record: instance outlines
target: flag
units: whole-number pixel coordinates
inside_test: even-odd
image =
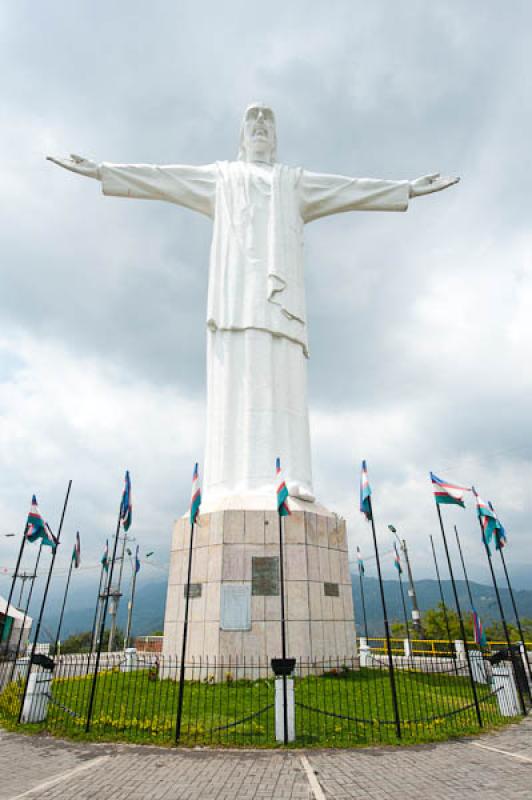
[[[357,557],[359,574],[363,577],[365,573],[365,569],[364,564],[359,546],[357,546]]]
[[[42,540],[42,544],[46,545],[51,547],[54,552],[57,546],[57,539],[51,530],[49,525],[46,521],[44,524],[44,531],[41,538]]]
[[[109,544],[107,539],[106,541],[106,545],[105,550],[102,556],[101,561],[102,566],[106,573],[107,571],[108,573],[109,565]]]
[[[194,469],[192,483],[192,488],[190,510],[190,520],[192,526],[197,520],[201,503],[201,493],[199,479],[198,463],[196,463]]]
[[[394,542],[394,553],[395,551],[394,560],[394,565],[397,570],[399,575],[401,575],[403,570],[402,569],[401,561],[399,553],[396,542]]]
[[[35,495],[33,494],[31,508],[27,520],[25,535],[28,541],[32,543],[40,539],[42,544],[50,546],[54,551],[57,545],[57,540],[50,528],[47,522],[44,521],[40,513]]]
[[[132,519],[131,487],[129,471],[126,471],[125,476],[125,483],[120,506],[120,519],[123,525],[125,531],[128,531],[131,525]]]
[[[472,612],[473,621],[474,639],[476,644],[482,648],[487,648],[487,639],[482,624],[478,615],[474,608]]]
[[[492,507],[481,498],[473,486],[473,492],[475,496],[478,517],[483,531],[483,540],[489,550],[489,548],[496,526],[497,519]]]
[[[465,508],[465,504],[463,498],[465,492],[471,491],[471,489],[467,487],[463,487],[448,483],[434,475],[434,473],[430,472],[430,476],[432,483],[435,500],[437,504],[457,504]]]
[[[37,500],[35,495],[32,496],[31,508],[27,520],[25,535],[28,541],[32,542],[32,543],[43,537],[44,533],[44,526],[45,524],[38,508]]]
[[[141,565],[139,558],[139,547],[138,544],[136,548],[135,559],[135,573],[139,573]]]
[[[489,506],[491,510],[495,513],[496,517],[495,527],[493,532],[495,539],[495,545],[497,550],[502,550],[506,546],[507,542],[507,537],[505,529],[496,514],[493,507],[492,502],[488,502]]]
[[[277,509],[280,516],[287,516],[291,514],[287,501],[289,494],[284,480],[282,474],[280,462],[280,458],[277,456],[276,463],[276,473],[278,481],[279,481],[277,489]]]
[[[371,490],[368,477],[366,461],[362,460],[362,465],[360,483],[360,510],[365,516],[368,521],[372,521],[371,502]]]
[[[76,534],[76,539],[72,554],[72,560],[76,569],[80,566],[80,536],[79,531]]]

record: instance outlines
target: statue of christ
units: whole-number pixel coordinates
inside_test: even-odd
[[[325,216],[348,211],[406,211],[410,198],[446,189],[460,179],[431,174],[412,181],[351,178],[333,174],[322,174],[279,164],[276,157],[277,144],[274,112],[264,103],[254,103],[246,109],[241,127],[239,155],[236,161],[222,161],[202,166],[95,163],[79,156],[49,160],[76,173],[99,180],[105,195],[167,201],[200,212],[213,220],[207,307],[207,421],[203,492],[203,510],[227,507],[238,496],[265,495],[273,492],[275,458],[280,455],[290,495],[309,502],[314,502],[307,396],[308,344],[304,286],[303,251],[304,225]]]

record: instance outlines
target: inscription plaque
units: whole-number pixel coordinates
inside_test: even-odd
[[[275,556],[273,557],[258,557],[252,556],[252,596],[274,596],[279,595],[279,558]]]
[[[251,628],[251,588],[249,584],[226,583],[221,585],[221,614],[220,625],[221,629],[229,631],[248,630]]]
[[[194,598],[201,597],[202,591],[202,583],[190,583],[189,588],[189,597],[190,599]],[[183,596],[186,597],[187,591],[187,586],[188,585],[184,584],[183,591]]]
[[[325,596],[334,597],[339,597],[339,586],[337,583],[325,582],[324,585],[324,592]]]

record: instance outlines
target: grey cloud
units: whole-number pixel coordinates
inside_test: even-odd
[[[9,123],[0,133],[4,180],[0,194],[2,246],[0,312],[5,328],[46,341],[83,363],[94,362],[108,377],[110,396],[129,380],[132,400],[150,396],[148,386],[196,404],[200,420],[204,399],[204,325],[210,222],[173,206],[101,198],[97,185],[65,173],[44,161],[44,154],[78,152],[110,161],[203,163],[235,156],[241,112],[249,100],[262,97],[277,110],[281,159],[315,170],[384,177],[411,177],[436,170],[462,175],[462,183],[443,195],[416,200],[407,214],[350,214],[316,223],[306,230],[311,406],[315,414],[399,415],[409,422],[405,439],[393,427],[368,442],[364,421],[348,441],[329,444],[314,430],[314,456],[319,496],[341,504],[354,531],[360,530],[349,497],[360,457],[378,453],[375,480],[385,487],[399,474],[426,475],[428,468],[459,468],[469,456],[487,481],[494,453],[523,478],[530,430],[526,374],[509,375],[500,331],[509,327],[518,299],[530,284],[530,263],[527,259],[530,107],[528,34],[532,13],[525,2],[514,2],[511,14],[498,3],[390,6],[389,2],[320,4],[272,2],[266,9],[242,2],[147,6],[123,0],[103,9],[92,3],[38,5],[22,0],[4,11],[2,71],[10,76],[3,93],[2,110]],[[38,450],[51,435],[64,458],[53,455],[53,476],[39,463],[34,473],[57,507],[66,470],[78,470],[86,481],[78,515],[101,542],[115,498],[106,481],[120,471],[117,454],[63,415],[50,411]],[[134,436],[147,436],[144,453],[121,453],[135,459],[142,486],[139,503],[151,512],[140,524],[146,534],[166,548],[172,516],[187,503],[190,445],[171,433],[158,482],[152,449],[164,447],[165,435],[136,429]],[[490,322],[481,314],[466,327],[463,348],[453,337],[451,359],[445,359],[445,332],[429,315],[439,296],[437,276],[448,276],[468,292],[489,283],[481,298],[493,309]],[[23,516],[31,481],[22,450],[1,457],[7,468],[0,505]],[[2,350],[0,376],[8,388],[20,381],[18,355]],[[403,510],[405,523],[423,540],[431,509],[424,519]],[[527,525],[522,511],[507,511],[519,541]],[[450,327],[461,324],[452,293],[447,298]],[[60,396],[63,379],[58,366],[47,378]],[[433,361],[427,357],[427,340],[436,334]],[[148,413],[143,405],[131,418],[140,425]],[[339,490],[331,475],[345,476]]]

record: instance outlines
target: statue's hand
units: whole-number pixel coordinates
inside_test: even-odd
[[[410,182],[410,197],[415,197],[443,190],[459,182],[460,178],[458,177],[441,177],[439,172],[433,174],[424,176],[416,179]]]
[[[58,159],[47,155],[47,159],[56,164],[66,169],[90,178],[100,179],[100,170],[98,164],[75,154],[71,154],[70,158],[64,159]]]

